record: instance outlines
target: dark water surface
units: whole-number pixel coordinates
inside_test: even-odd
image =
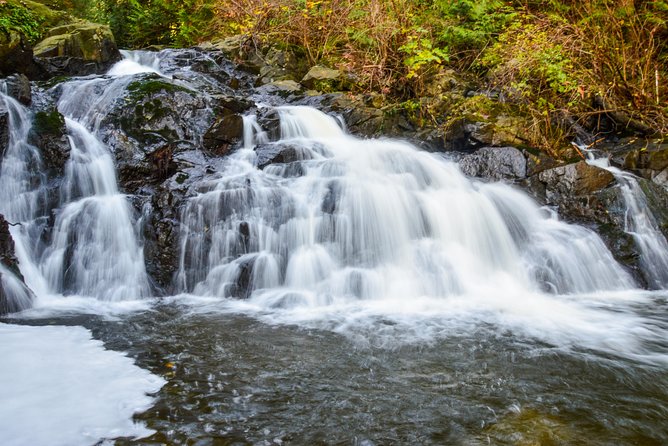
[[[174,303],[157,305],[154,310],[110,320],[94,316],[65,316],[29,322],[35,324],[84,325],[110,349],[127,351],[142,367],[164,377],[168,382],[159,393],[155,406],[136,418],[158,432],[142,440],[116,439],[114,445],[167,444],[171,445],[326,444],[581,445],[668,445],[668,376],[665,365],[646,364],[589,351],[567,351],[548,344],[522,339],[494,326],[479,324],[466,333],[427,342],[390,342],[376,335],[395,323],[379,320],[365,333],[343,335],[332,331],[285,325],[272,325],[238,314],[195,314],[187,308]]]

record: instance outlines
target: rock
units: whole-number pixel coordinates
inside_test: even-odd
[[[609,171],[580,162],[544,170],[528,178],[524,183],[528,190],[539,202],[556,207],[561,218],[567,221],[584,225],[593,228],[602,238],[617,261],[626,266],[638,283],[646,283],[639,262],[638,252],[632,237],[625,232],[626,222],[626,206],[621,188],[617,186],[614,176]]]
[[[310,89],[327,92],[335,91],[343,89],[344,83],[343,73],[338,70],[332,69],[322,66],[316,65],[311,68],[301,80],[301,84]]]
[[[589,165],[584,161],[579,162],[546,170],[538,174],[538,178],[546,185],[547,195],[548,202],[556,202],[565,197],[579,196],[591,194],[600,190],[608,186],[614,182],[614,176],[609,172],[601,168]]]
[[[635,143],[635,147],[624,155],[622,166],[625,170],[630,170],[644,178],[652,180],[661,185],[668,185],[668,143],[656,143],[645,140],[640,140]]]
[[[239,142],[243,136],[243,119],[240,115],[231,113],[218,118],[204,135],[203,143],[205,148],[212,154],[219,156],[225,155],[229,152],[230,148]]]
[[[41,157],[49,177],[57,177],[63,174],[65,165],[69,158],[71,149],[67,135],[67,131],[64,118],[54,106],[53,108],[36,112],[33,119],[33,124],[28,137],[29,142],[40,149]]]
[[[15,74],[7,77],[5,81],[8,95],[25,105],[30,105],[32,100],[31,91],[31,87],[29,79],[23,74]]]
[[[259,68],[258,75],[255,85],[260,86],[281,81],[296,81],[302,78],[306,70],[305,62],[303,58],[297,57],[293,52],[280,49],[271,46],[262,57],[262,64]]]
[[[306,159],[310,159],[310,154],[303,147],[284,144],[260,144],[255,149],[257,156],[256,164],[259,169],[263,169],[270,164],[285,163],[290,163]]]
[[[46,38],[36,44],[33,50],[35,57],[42,66],[51,76],[62,75],[83,75],[103,72],[121,58],[109,26],[86,22],[78,22],[56,27],[48,32]]]
[[[201,136],[212,124],[213,114],[207,97],[167,79],[151,74],[139,78],[128,85],[124,100],[114,101],[112,108],[102,120],[100,126],[104,141],[115,149],[120,184],[125,191],[131,192],[148,182],[159,183],[175,171],[174,158],[178,153],[201,146]]]
[[[489,147],[484,147],[469,155],[464,156],[459,163],[462,172],[467,175],[495,181],[502,180],[516,180],[525,179],[527,172],[527,164],[526,159],[521,151],[513,147],[501,147],[497,148]]]
[[[42,78],[44,75],[44,69],[34,61],[32,48],[25,37],[17,32],[11,31],[7,34],[0,32],[0,76],[4,77],[16,73],[24,74],[31,78]]]
[[[269,85],[275,87],[280,91],[291,93],[301,92],[302,88],[300,84],[293,80],[280,80],[269,83]]]
[[[20,311],[31,307],[34,295],[30,289],[25,285],[24,279],[18,267],[18,261],[15,255],[15,246],[14,241],[9,231],[9,225],[3,216],[0,215],[0,315]]]
[[[5,153],[8,147],[9,139],[9,110],[5,106],[4,101],[0,101],[0,159],[4,158]]]

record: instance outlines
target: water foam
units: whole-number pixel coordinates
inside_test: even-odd
[[[132,421],[133,414],[146,410],[152,405],[154,399],[146,394],[158,392],[165,383],[163,379],[135,366],[132,360],[121,353],[105,350],[101,341],[92,340],[90,332],[81,327],[47,326],[40,327],[0,324],[0,356],[4,359],[0,370],[0,393],[3,397],[0,406],[0,443],[7,446],[69,446],[94,444],[103,439],[122,437],[145,437],[153,432],[140,423]]]

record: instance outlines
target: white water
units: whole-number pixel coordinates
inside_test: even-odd
[[[484,184],[464,178],[455,164],[420,151],[406,143],[389,140],[360,140],[344,133],[333,118],[307,107],[280,107],[282,141],[269,144],[289,146],[299,154],[300,161],[257,169],[254,146],[267,140],[252,117],[246,119],[245,147],[233,154],[218,178],[203,184],[184,210],[179,282],[183,292],[200,296],[179,298],[202,307],[198,311],[246,311],[269,323],[291,323],[335,330],[350,336],[381,336],[381,343],[427,341],[435,337],[469,333],[483,323],[566,348],[591,348],[635,358],[646,357],[665,363],[665,352],[654,355],[648,345],[667,334],[653,319],[639,316],[635,308],[653,304],[654,296],[634,289],[635,283],[614,259],[598,235],[588,229],[560,221],[521,192],[503,183]],[[247,298],[219,301],[220,296]]]
[[[12,229],[21,269],[26,278],[26,282],[39,298],[57,294],[89,296],[104,301],[114,301],[138,299],[148,295],[150,291],[144,264],[142,248],[137,239],[131,210],[126,198],[118,192],[114,161],[109,150],[94,134],[109,105],[123,91],[116,89],[117,85],[100,84],[100,79],[73,81],[65,86],[59,108],[65,116],[70,145],[70,157],[65,168],[65,176],[59,187],[60,200],[55,211],[55,220],[49,244],[45,246],[39,239],[45,226],[48,209],[44,170],[38,149],[27,142],[33,119],[25,107],[2,93],[3,99],[12,112],[10,127],[10,144],[3,162],[0,177],[2,200],[0,211],[12,222],[20,222],[18,229]]]
[[[113,76],[125,76],[143,73],[155,73],[164,76],[160,69],[160,59],[156,52],[144,51],[133,51],[121,50],[121,52],[123,59],[110,68],[107,74]]]
[[[132,361],[121,353],[105,350],[101,341],[91,340],[91,332],[81,327],[47,326],[39,327],[0,324],[0,355],[2,362],[0,369],[0,393],[2,401],[0,405],[0,443],[4,446],[71,446],[96,444],[100,439],[123,437],[144,437],[153,433],[143,425],[130,420],[133,414],[146,410],[153,404],[153,398],[146,393],[156,393],[164,384],[165,380],[135,366]]]
[[[642,270],[648,281],[648,285],[654,289],[668,289],[668,242],[658,226],[656,219],[648,206],[646,196],[639,184],[637,178],[632,174],[611,166],[607,158],[594,159],[591,153],[588,163],[604,169],[612,173],[621,187],[622,196],[626,205],[625,224],[625,232],[632,236],[640,254],[640,262]]]

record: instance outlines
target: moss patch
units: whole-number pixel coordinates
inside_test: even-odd
[[[33,128],[35,132],[41,135],[61,135],[65,126],[65,122],[64,117],[56,110],[54,109],[49,111],[41,111],[36,113],[33,119]]]
[[[149,79],[135,81],[128,85],[127,90],[130,93],[128,98],[133,101],[138,101],[148,96],[162,92],[177,92],[181,91],[189,94],[194,95],[193,91],[189,89],[166,81],[162,79],[149,78]]]

